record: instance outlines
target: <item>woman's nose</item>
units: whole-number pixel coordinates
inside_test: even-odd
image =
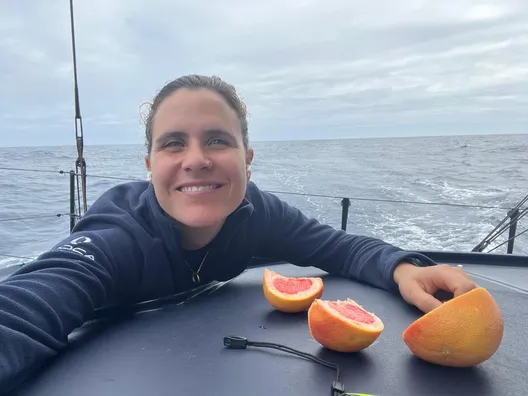
[[[210,168],[212,164],[211,160],[208,157],[206,151],[199,145],[195,144],[193,145],[189,145],[186,151],[184,158],[182,162],[182,168],[186,171],[200,170]]]

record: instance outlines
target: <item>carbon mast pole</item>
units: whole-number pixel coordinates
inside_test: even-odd
[[[73,61],[74,82],[75,116],[75,124],[76,144],[78,156],[75,164],[76,168],[77,183],[78,213],[79,219],[87,210],[86,185],[86,162],[83,156],[84,145],[83,136],[83,126],[80,108],[79,93],[77,71],[77,64],[76,51],[75,36],[74,17],[73,0],[69,0],[70,4],[71,37]]]

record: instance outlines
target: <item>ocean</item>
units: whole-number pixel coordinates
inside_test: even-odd
[[[465,136],[262,142],[254,142],[255,155],[252,180],[262,189],[270,191],[302,210],[305,214],[337,228],[341,226],[341,197],[351,197],[347,232],[375,236],[405,249],[470,251],[504,218],[508,209],[520,202],[528,193],[528,135],[487,135],[483,136]],[[69,213],[69,176],[58,172],[74,169],[77,152],[74,146],[30,147],[0,148],[0,267],[23,262],[50,248],[69,234],[69,220],[67,216],[56,215]],[[89,205],[107,189],[126,180],[145,179],[144,145],[108,146],[86,146],[84,156],[87,163],[87,196]],[[514,254],[528,254],[528,232],[516,239]],[[519,221],[518,232],[528,228],[528,216]],[[506,231],[487,251],[507,240]],[[493,253],[506,253],[506,245],[497,248]]]

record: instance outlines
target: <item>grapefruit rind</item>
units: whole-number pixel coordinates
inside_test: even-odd
[[[483,363],[494,355],[501,343],[504,330],[504,321],[498,305],[486,288],[478,287],[446,302],[437,308],[425,314],[410,325],[402,334],[402,338],[412,353],[423,360],[438,365],[456,367],[471,367]]]
[[[346,301],[329,301],[317,299],[313,302],[308,312],[308,323],[310,332],[314,340],[326,348],[338,352],[357,352],[366,348],[373,344],[378,338],[384,329],[384,325],[381,319],[374,314],[366,310],[356,302],[348,298]],[[368,324],[347,318],[331,307],[330,303],[344,304],[345,305],[350,304],[361,309],[372,317],[373,323]]]
[[[272,307],[279,311],[287,313],[296,313],[306,311],[311,305],[314,300],[321,297],[323,293],[324,287],[322,279],[318,277],[286,277],[279,274],[266,268],[264,269],[263,284],[263,289],[265,298]],[[274,286],[273,281],[279,278],[287,282],[289,279],[302,280],[311,280],[311,286],[306,290],[291,294],[281,292]]]

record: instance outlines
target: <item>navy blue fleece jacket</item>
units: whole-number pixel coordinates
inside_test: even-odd
[[[164,214],[155,197],[152,185],[147,182],[133,182],[116,186],[102,195],[77,224],[71,235],[0,283],[0,389],[8,388],[19,374],[42,363],[67,345],[67,337],[73,330],[92,318],[95,309],[105,306],[151,299],[192,288],[191,273],[183,261],[184,253],[174,223]],[[228,280],[242,273],[253,257],[264,257],[287,261],[300,266],[315,266],[329,273],[359,280],[396,293],[398,288],[391,277],[395,266],[403,260],[411,258],[421,259],[426,264],[435,264],[428,258],[415,252],[407,252],[374,238],[351,235],[308,218],[299,211],[271,194],[259,190],[255,184],[250,181],[244,201],[236,211],[230,215],[220,233],[206,248],[211,249],[200,274],[203,282]],[[188,263],[196,268],[199,263]]]

